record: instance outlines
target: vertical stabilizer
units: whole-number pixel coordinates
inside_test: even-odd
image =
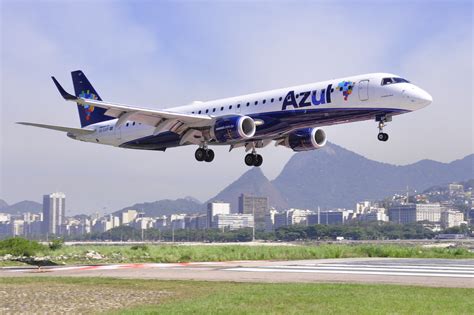
[[[85,75],[81,70],[71,72],[75,93],[77,97],[102,101],[102,100],[97,92],[91,84]],[[106,110],[92,106],[86,105],[85,106],[78,104],[78,109],[81,123],[81,127],[83,127],[100,122],[110,120],[116,118],[109,116],[105,115]]]

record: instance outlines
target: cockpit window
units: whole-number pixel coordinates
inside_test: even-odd
[[[381,85],[385,85],[392,84],[393,82],[392,78],[383,78],[382,81]]]
[[[395,77],[391,78],[383,78],[381,84],[382,86],[385,85],[393,84],[398,83],[411,83],[407,80],[399,77]]]
[[[395,77],[394,79],[393,77],[394,83],[411,83],[407,80],[399,77]]]

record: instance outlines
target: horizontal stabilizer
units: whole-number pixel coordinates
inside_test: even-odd
[[[68,132],[77,135],[85,135],[90,134],[95,132],[94,130],[86,129],[74,128],[66,127],[51,125],[33,123],[25,122],[17,122],[17,124],[25,125],[30,126],[48,129],[65,132]]]

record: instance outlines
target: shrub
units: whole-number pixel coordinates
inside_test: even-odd
[[[131,249],[134,250],[139,250],[148,251],[148,246],[144,244],[137,244],[139,245],[135,245],[131,246]]]
[[[64,244],[64,240],[59,238],[51,241],[48,245],[50,249],[54,251],[55,250],[61,249]]]
[[[10,254],[14,256],[33,256],[40,251],[45,250],[45,246],[40,244],[37,242],[18,237],[14,237],[0,241],[0,253],[4,255],[6,254]]]

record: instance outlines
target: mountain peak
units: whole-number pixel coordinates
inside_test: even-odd
[[[230,203],[232,212],[238,212],[238,197],[242,194],[251,194],[255,196],[267,196],[269,199],[269,205],[280,208],[288,206],[279,193],[264,174],[261,169],[257,167],[254,167],[246,172],[230,185],[208,201],[208,202],[217,201],[221,201]]]

